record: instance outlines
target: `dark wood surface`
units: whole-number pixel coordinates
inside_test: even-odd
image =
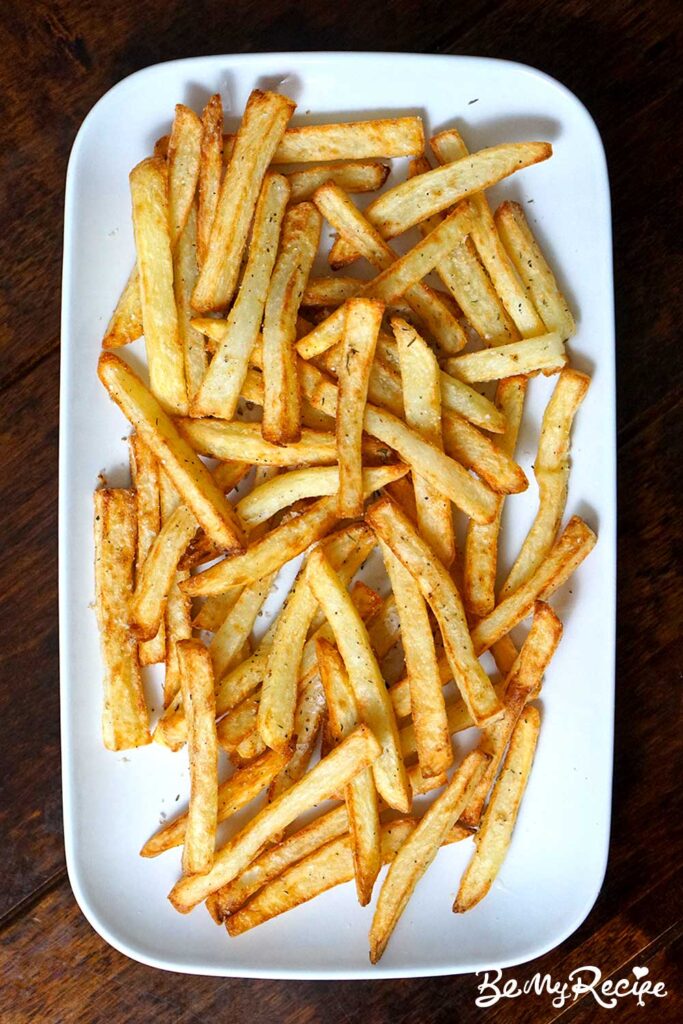
[[[232,1020],[409,1022],[502,1021],[676,1020],[683,1019],[681,956],[681,731],[678,552],[680,548],[680,230],[675,219],[675,183],[681,167],[679,104],[680,5],[675,1],[612,0],[423,2],[395,0],[385,4],[317,3],[306,0],[194,0],[43,0],[6,0],[0,10],[1,309],[0,630],[0,879],[0,1020],[11,1022],[94,1022]],[[79,123],[96,100],[124,75],[161,60],[212,53],[285,49],[369,49],[489,55],[530,63],[559,78],[589,106],[605,140],[612,184],[617,308],[619,496],[619,605],[614,810],[609,868],[600,897],[585,923],[562,946],[529,965],[506,972],[521,982],[540,970],[560,979],[582,964],[598,965],[606,976],[623,977],[639,964],[665,983],[670,996],[641,1010],[629,999],[613,1010],[600,1010],[590,996],[559,1010],[547,995],[503,1002],[486,1012],[476,1008],[474,978],[329,984],[244,981],[171,976],[133,963],[111,949],[92,931],[75,904],[66,875],[62,842],[59,739],[56,549],[60,282],[63,186],[67,157]]]

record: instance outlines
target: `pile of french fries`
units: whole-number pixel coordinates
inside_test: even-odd
[[[390,865],[376,900],[370,932],[370,959],[378,961],[418,881],[443,845],[472,839],[474,847],[452,909],[464,913],[485,897],[502,866],[530,772],[541,723],[536,699],[563,628],[547,601],[593,549],[596,534],[576,515],[564,526],[571,426],[590,380],[569,366],[567,346],[575,321],[518,203],[505,202],[492,213],[485,189],[552,154],[548,143],[508,143],[470,154],[457,130],[445,130],[426,143],[419,117],[289,128],[295,104],[282,94],[253,91],[236,134],[224,136],[221,97],[213,95],[202,115],[177,105],[172,131],[130,174],[136,263],[105,334],[98,377],[130,423],[131,488],[95,491],[96,602],[105,666],[103,731],[105,746],[117,751],[157,741],[189,758],[191,788],[188,809],[145,842],[143,858],[182,846],[182,875],[168,898],[184,914],[200,903],[235,936],[351,879],[361,906],[370,902],[382,864]],[[544,416],[534,466],[540,496],[537,514],[509,574],[499,587],[498,556],[503,501],[529,485],[514,456],[528,386],[535,374],[557,376]],[[252,628],[281,568],[298,555],[306,555],[283,608],[257,643]],[[142,669],[164,663],[163,711],[152,732],[143,690]],[[354,577],[377,546],[391,587],[385,598]],[[391,158],[410,157],[408,174],[361,210],[350,196],[384,186]],[[221,846],[217,827],[265,791],[266,804]],[[144,335],[149,384],[113,351]],[[326,276],[311,276],[325,222],[336,232]],[[452,736],[474,726],[480,731],[477,748],[456,764]],[[389,241],[413,229],[413,244],[400,256]],[[531,628],[518,650],[510,632],[528,618]],[[335,802],[302,828],[299,818],[327,800]],[[491,679],[479,658],[490,650],[498,670]],[[439,791],[422,816],[413,798]],[[363,280],[348,270],[361,260],[375,275]],[[392,681],[385,666],[398,658],[403,667]],[[455,519],[467,522],[459,552]],[[262,416],[242,418],[245,403]]]

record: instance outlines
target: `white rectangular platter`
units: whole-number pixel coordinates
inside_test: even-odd
[[[594,903],[604,876],[609,836],[614,689],[615,527],[614,331],[609,188],[603,149],[596,127],[580,102],[558,82],[526,66],[479,58],[359,53],[299,53],[207,57],[162,64],[136,73],[108,92],[88,115],[74,144],[67,177],[63,290],[60,479],[60,622],[64,821],[68,871],[77,900],[90,923],[113,947],[144,963],[176,971],[231,976],[321,979],[408,977],[468,972],[527,961],[554,947],[578,927]],[[471,912],[458,916],[450,910],[459,879],[472,850],[468,842],[443,849],[416,891],[378,967],[370,968],[366,946],[371,910],[358,908],[353,884],[345,885],[234,940],[200,907],[187,917],[176,914],[165,897],[180,872],[178,850],[149,862],[137,852],[164,815],[173,816],[188,798],[187,758],[156,745],[116,754],[103,749],[100,730],[102,669],[93,604],[92,492],[102,470],[113,485],[127,483],[127,425],[95,377],[102,333],[134,259],[127,174],[169,127],[176,101],[200,110],[211,93],[221,91],[229,125],[235,124],[252,87],[279,88],[298,102],[294,124],[420,113],[429,133],[455,124],[472,150],[506,141],[549,140],[555,156],[493,189],[492,199],[512,198],[521,201],[578,318],[578,332],[569,345],[573,364],[594,378],[574,427],[568,514],[579,513],[600,533],[597,548],[552,602],[565,624],[565,635],[549,671],[542,699],[543,722],[535,766],[506,862],[489,896]],[[537,495],[531,469],[540,418],[554,381],[533,379],[520,444],[520,460],[531,480],[529,490],[506,503],[504,560],[509,566],[534,514]],[[141,343],[125,356],[140,365]]]

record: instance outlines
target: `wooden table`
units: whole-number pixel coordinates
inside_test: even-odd
[[[246,0],[110,0],[5,0],[0,13],[2,161],[2,355],[0,381],[2,411],[0,649],[1,887],[0,1019],[9,1022],[94,1022],[234,1020],[411,1022],[469,1021],[486,1012],[487,1021],[581,1022],[602,1019],[683,1020],[681,942],[680,672],[675,661],[680,589],[675,566],[680,443],[680,234],[673,221],[674,185],[681,164],[680,127],[673,115],[679,69],[674,32],[682,24],[676,0],[470,1],[466,4],[401,0],[373,5],[277,0],[259,4]],[[472,977],[369,983],[284,983],[171,976],[133,963],[110,948],[91,930],[73,900],[64,865],[60,791],[56,553],[60,271],[64,172],[78,125],[95,101],[122,76],[161,60],[211,53],[290,49],[375,49],[487,55],[527,62],[551,73],[577,93],[595,116],[607,149],[613,194],[618,350],[620,555],[615,782],[611,856],[603,890],[587,921],[562,946],[533,963],[506,973],[522,982],[538,971],[563,980],[571,969],[589,963],[618,978],[643,965],[671,994],[641,1012],[632,999],[601,1011],[590,995],[561,1010],[545,995],[503,1001],[488,1011],[475,1008],[476,982]]]

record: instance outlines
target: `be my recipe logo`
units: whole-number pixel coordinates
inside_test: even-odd
[[[479,994],[475,1001],[476,1005],[483,1008],[494,1006],[503,999],[514,999],[526,995],[552,995],[552,1006],[561,1009],[583,997],[592,997],[599,1006],[606,1009],[613,1009],[622,999],[634,998],[639,1006],[645,1006],[647,998],[664,998],[668,994],[664,982],[648,979],[649,968],[642,966],[634,966],[629,974],[618,979],[608,978],[603,979],[601,970],[594,966],[585,965],[572,970],[565,980],[555,980],[548,974],[536,973],[520,985],[515,978],[503,979],[503,971],[499,969],[476,973],[476,978],[483,977],[476,988]]]

